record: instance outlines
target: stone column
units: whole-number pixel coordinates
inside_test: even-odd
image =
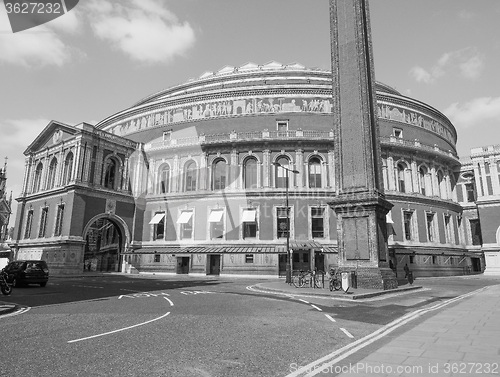
[[[387,190],[394,191],[396,190],[395,179],[395,172],[394,161],[392,156],[388,156],[387,161],[388,184]]]
[[[500,187],[498,166],[495,160],[490,160],[490,174],[492,182],[493,194],[494,195],[500,195]]]
[[[74,156],[73,161],[73,165],[71,174],[71,178],[70,182],[73,181],[79,181],[79,169],[80,164],[79,164],[81,152],[81,143],[79,140],[76,144],[73,155]]]
[[[327,186],[328,188],[333,187],[334,189],[336,185],[335,182],[335,159],[334,154],[335,154],[334,150],[329,150],[328,153],[328,181]]]
[[[232,150],[231,155],[231,159],[229,169],[229,173],[228,178],[230,182],[229,188],[232,190],[236,190],[240,188],[239,183],[239,171],[240,171],[238,163],[238,151],[236,150]]]
[[[300,173],[296,174],[291,173],[291,176],[296,175],[295,180],[296,178],[296,185],[298,189],[304,188],[307,183],[304,176],[308,174],[307,170],[308,166],[304,164],[304,153],[303,149],[298,149],[295,151],[296,157],[295,156],[296,161],[295,168]],[[293,182],[293,178],[292,176],[291,182]],[[292,184],[291,187],[293,186]]]
[[[484,186],[482,183],[482,177],[477,164],[474,164],[474,176],[476,180],[475,183],[477,193],[477,197],[476,199],[485,195],[482,189]]]
[[[333,111],[335,141],[336,187],[338,195],[329,204],[336,212],[338,228],[339,267],[358,271],[358,286],[365,288],[388,289],[397,287],[397,280],[389,265],[387,237],[386,215],[393,205],[385,199],[381,165],[381,153],[376,110],[376,98],[372,48],[368,4],[368,0],[330,0],[330,24],[332,55],[332,67]]]
[[[263,150],[263,161],[262,165],[263,169],[263,187],[266,188],[270,187],[270,150],[265,149],[267,150]]]
[[[418,173],[418,170],[417,163],[414,156],[413,155],[411,162],[411,167],[412,187],[412,192],[417,193],[419,192]]]

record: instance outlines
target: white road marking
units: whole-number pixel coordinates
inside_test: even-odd
[[[170,306],[174,306],[173,302],[168,298],[166,297],[163,298],[168,301],[170,304]]]
[[[311,304],[307,301],[302,299],[297,299],[300,301],[307,304]]]
[[[73,343],[81,341],[95,338],[108,335],[119,332],[134,328],[140,326],[159,320],[169,315],[170,313],[171,312],[167,312],[167,313],[157,318],[141,323],[123,328],[91,336],[73,340],[66,342],[69,343]]]
[[[329,368],[359,350],[371,344],[405,324],[431,311],[437,310],[454,302],[487,289],[487,286],[479,289],[443,302],[428,308],[419,309],[413,312],[407,314],[393,321],[374,332],[343,347],[319,359],[308,364],[285,377],[314,376],[322,371]]]
[[[336,321],[334,318],[327,314],[324,315],[331,321],[333,322],[337,322]]]
[[[340,330],[350,338],[354,338],[354,336],[348,331],[344,328],[340,328]]]
[[[32,308],[30,307],[24,307],[19,309],[14,312],[10,313],[0,316],[0,318],[3,318],[15,316],[26,313],[27,312]]]
[[[311,308],[312,307],[319,311],[321,311],[323,310],[315,305],[311,304]]]

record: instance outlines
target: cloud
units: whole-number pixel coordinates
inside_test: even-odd
[[[476,17],[476,14],[468,10],[460,10],[458,13],[458,18],[464,20],[468,20],[472,19]]]
[[[444,53],[430,69],[426,69],[419,66],[418,65],[411,68],[409,73],[419,83],[431,84],[441,77],[447,74],[453,73],[463,78],[471,80],[479,78],[483,72],[485,56],[473,48],[469,47],[460,50]]]
[[[48,27],[41,26],[21,32],[16,33],[12,33],[11,27],[6,12],[0,11],[0,63],[7,63],[27,67],[51,65],[61,66],[70,59],[70,53],[57,34]]]
[[[452,104],[442,112],[459,128],[464,128],[481,126],[492,123],[497,123],[500,118],[500,97],[479,97],[463,104],[455,103]]]
[[[160,63],[170,61],[173,57],[184,54],[195,42],[195,34],[188,22],[179,22],[176,16],[167,9],[161,1],[155,0],[129,0],[119,3],[112,3],[105,1],[92,0],[85,4],[91,18],[91,26],[96,36],[111,43],[113,47],[128,55],[131,59],[145,63]]]

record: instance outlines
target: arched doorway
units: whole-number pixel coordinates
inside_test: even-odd
[[[84,240],[85,240],[83,264],[84,271],[100,271],[104,272],[115,271],[119,271],[121,264],[121,255],[124,249],[127,237],[123,226],[118,219],[107,215],[97,216],[90,220],[84,230]]]

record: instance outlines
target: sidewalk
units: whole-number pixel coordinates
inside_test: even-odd
[[[325,376],[387,377],[396,376],[418,377],[427,376],[500,376],[500,285],[491,285],[439,303],[427,308],[418,310],[392,322],[374,333],[359,339],[330,354],[307,365],[286,377]]]
[[[462,299],[456,304],[450,304],[436,314],[400,335],[394,337],[391,341],[380,348],[373,346],[372,352],[361,360],[355,362],[359,369],[345,370],[338,375],[343,377],[350,376],[461,376],[500,376],[500,285],[494,285]],[[344,360],[335,364],[339,371]],[[335,367],[329,371],[336,371]]]
[[[366,298],[403,292],[411,290],[422,289],[422,287],[417,284],[410,285],[405,281],[401,281],[399,287],[395,289],[387,290],[356,288],[357,289],[351,288],[346,292],[341,290],[337,291],[329,291],[328,282],[325,278],[325,288],[309,288],[311,287],[297,288],[293,284],[288,284],[283,280],[255,284],[262,291],[295,295],[312,296],[329,297],[338,299],[353,300],[365,299]]]

